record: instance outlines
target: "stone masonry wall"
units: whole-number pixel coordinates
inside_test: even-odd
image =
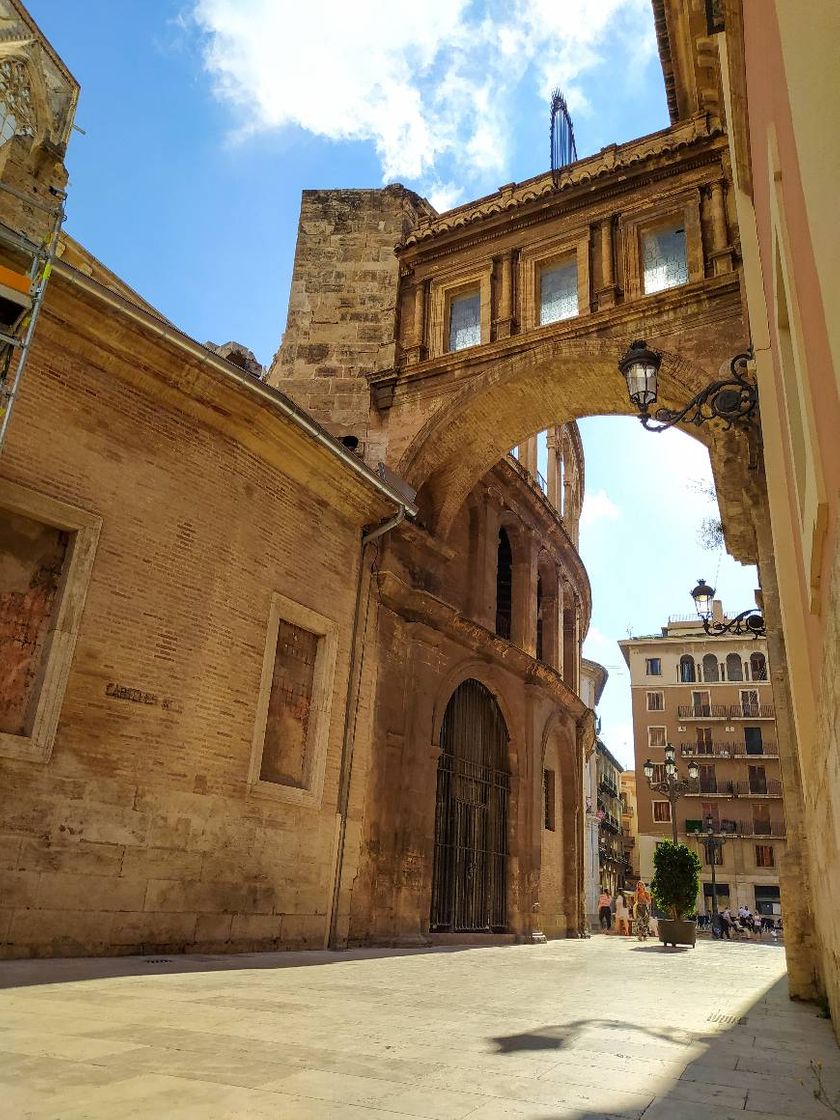
[[[72,352],[86,332],[77,316],[74,335],[44,314],[1,465],[3,478],[102,516],[103,524],[52,757],[45,763],[0,757],[0,954],[5,956],[310,947],[324,945],[335,843],[335,809],[360,525],[252,453],[173,406],[172,401],[144,392],[114,375],[112,356],[88,347],[83,357]],[[338,650],[322,806],[309,809],[248,791],[247,782],[271,596],[274,591],[330,618],[338,625]],[[134,352],[139,367],[150,358],[139,335]]]
[[[393,249],[423,214],[433,212],[421,198],[397,184],[378,190],[303,191],[287,323],[281,346],[269,370],[268,381],[286,392],[335,435],[356,435],[363,444],[366,440],[370,394],[364,375],[394,368],[397,318],[398,262]]]

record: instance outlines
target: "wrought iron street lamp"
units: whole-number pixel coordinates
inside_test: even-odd
[[[701,578],[695,588],[690,592],[694,601],[698,616],[702,622],[705,633],[710,636],[720,636],[725,634],[740,635],[748,634],[756,638],[766,637],[766,629],[763,614],[756,608],[745,610],[728,621],[713,619],[712,607],[715,591]]]
[[[707,857],[711,866],[712,910],[712,921],[715,925],[718,912],[716,886],[716,874],[715,870],[717,857],[717,853],[723,849],[726,841],[721,837],[715,835],[716,829],[712,814],[707,814],[705,818],[705,835],[703,841],[706,849]]]
[[[677,803],[684,794],[698,792],[699,767],[695,761],[690,761],[688,765],[688,779],[681,779],[677,768],[675,747],[669,742],[665,748],[665,780],[653,782],[654,764],[649,758],[644,764],[643,773],[651,790],[664,795],[670,803],[673,842],[678,844],[676,808]]]
[[[658,391],[657,379],[662,360],[661,354],[649,348],[643,339],[632,342],[617,364],[626,381],[630,401],[638,408],[640,421],[647,430],[661,432],[682,421],[698,426],[710,420],[721,420],[727,430],[737,422],[747,422],[754,412],[757,402],[757,391],[755,385],[745,377],[746,366],[751,357],[750,353],[737,354],[730,362],[730,375],[712,382],[698,393],[681,410],[657,409],[651,418],[650,407],[656,403]]]

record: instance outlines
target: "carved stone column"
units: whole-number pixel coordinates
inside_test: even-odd
[[[497,290],[496,288],[497,299],[496,316],[494,324],[494,337],[500,339],[509,337],[512,333],[513,317],[513,280],[512,253],[508,251],[496,260]]]
[[[416,364],[424,360],[427,355],[426,322],[428,285],[427,281],[419,281],[414,284],[413,297],[413,307],[411,345],[406,348],[406,359],[408,364]]]
[[[613,232],[614,218],[610,217],[602,221],[599,228],[600,242],[601,284],[596,294],[597,304],[599,310],[615,306],[617,299],[617,286],[615,281]]]
[[[524,457],[519,460],[534,478],[536,477],[538,466],[538,447],[537,436],[535,435],[526,440],[522,446],[524,449]]]
[[[551,428],[547,434],[547,477],[548,499],[555,510],[560,511],[560,481],[559,432],[557,428]]]
[[[709,186],[705,205],[711,240],[710,258],[715,276],[730,272],[733,268],[733,250],[729,243],[725,206],[724,184],[721,179]]]
[[[535,537],[526,533],[519,549],[514,553],[513,568],[512,611],[512,628],[511,639],[517,646],[532,657],[536,656],[537,566],[538,542]]]

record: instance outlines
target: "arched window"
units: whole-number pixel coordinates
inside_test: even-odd
[[[679,678],[682,683],[692,683],[696,681],[696,673],[694,661],[692,657],[686,654],[681,657],[679,664]]]
[[[719,667],[717,659],[714,654],[705,654],[702,660],[702,664],[703,678],[704,682],[719,682]]]
[[[509,536],[505,528],[500,528],[497,555],[496,606],[496,633],[503,638],[511,640],[512,595],[512,553]]]
[[[753,681],[765,681],[768,679],[766,661],[764,654],[757,652],[750,654],[750,667],[751,677]]]
[[[743,666],[741,658],[739,654],[734,652],[727,655],[726,660],[726,676],[728,681],[739,681],[743,680]]]

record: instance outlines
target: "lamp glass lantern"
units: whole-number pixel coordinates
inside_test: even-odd
[[[670,742],[665,745],[664,753],[665,763],[671,765],[675,763],[676,753],[674,746]]]
[[[710,813],[705,816],[705,829],[706,833],[710,836],[714,835],[715,831],[714,819]]]
[[[688,772],[689,778],[693,781],[697,780],[699,776],[699,767],[696,761],[691,760],[688,765]]]
[[[638,340],[631,343],[628,349],[619,362],[619,368],[626,381],[630,400],[641,412],[646,413],[651,405],[657,400],[657,382],[658,374],[661,363],[661,355],[649,348],[644,340]]]
[[[696,586],[691,592],[699,618],[706,621],[712,617],[712,604],[715,592],[715,589],[711,587],[701,578]]]
[[[649,759],[644,762],[643,771],[644,775],[647,781],[651,781],[653,776],[654,770],[654,763]]]

